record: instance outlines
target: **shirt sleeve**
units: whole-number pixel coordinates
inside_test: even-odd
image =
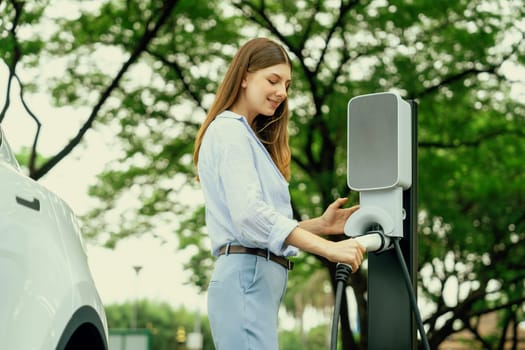
[[[241,244],[248,246],[267,247],[274,253],[280,255],[285,255],[288,247],[284,242],[292,230],[298,225],[297,221],[289,218],[279,212],[264,200],[261,181],[263,181],[257,171],[255,163],[255,153],[263,150],[254,148],[250,140],[251,136],[244,125],[239,123],[236,127],[240,130],[231,130],[222,139],[218,162],[219,176],[233,223],[239,235],[238,239]]]

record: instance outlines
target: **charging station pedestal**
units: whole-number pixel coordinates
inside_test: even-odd
[[[345,233],[350,236],[360,236],[372,224],[380,224],[386,236],[398,239],[411,278],[413,291],[417,291],[417,143],[417,102],[403,100],[395,93],[379,93],[359,96],[350,100],[348,111],[348,184],[351,189],[359,191],[361,209],[352,215],[345,226]],[[408,292],[406,287],[402,268],[394,250],[391,249],[378,254],[368,253],[368,334],[360,335],[367,338],[367,350],[412,350],[417,348],[416,322],[413,316]]]
[[[368,350],[414,350],[418,347],[416,324],[412,311],[407,290],[403,280],[403,272],[395,253],[392,249],[380,254],[368,254]],[[403,206],[406,216],[403,222],[403,229],[404,235],[400,242],[401,249],[412,281],[414,292],[417,292],[418,252],[417,235],[417,143],[417,103],[410,99],[411,113],[411,143],[412,183],[411,187],[403,191]]]

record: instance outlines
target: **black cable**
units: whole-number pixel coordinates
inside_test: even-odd
[[[336,350],[337,348],[338,332],[338,328],[340,312],[341,301],[343,292],[344,282],[342,281],[338,281],[337,286],[335,300],[334,312],[332,324],[331,335],[331,345],[330,350]]]
[[[421,317],[419,311],[409,272],[405,261],[403,257],[399,243],[399,239],[393,239],[394,243],[394,247],[403,272],[405,284],[408,292],[410,301],[416,320],[424,349],[426,350],[430,350],[430,348]]]
[[[344,264],[339,263],[336,267],[336,272],[335,277],[337,282],[335,299],[334,304],[334,311],[332,324],[331,335],[331,350],[337,350],[338,331],[340,311],[342,300],[343,291],[346,285],[349,276],[352,272],[351,266]]]

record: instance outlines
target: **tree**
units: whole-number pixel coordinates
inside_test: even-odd
[[[84,126],[103,125],[116,129],[115,135],[124,149],[123,156],[107,168],[91,191],[102,204],[87,217],[92,237],[110,246],[123,238],[148,232],[162,236],[163,227],[177,232],[181,248],[194,249],[195,255],[187,266],[194,271],[194,284],[205,288],[208,268],[212,263],[205,238],[202,209],[188,204],[187,188],[196,188],[190,156],[194,135],[232,54],[242,41],[255,35],[270,36],[284,44],[294,59],[294,75],[290,101],[293,113],[290,127],[293,156],[291,190],[296,218],[316,217],[335,197],[348,195],[345,178],[346,102],[355,95],[380,91],[395,91],[419,102],[419,164],[420,296],[432,307],[424,319],[432,349],[450,335],[463,329],[471,332],[484,349],[496,349],[508,330],[523,319],[524,292],[523,245],[525,234],[523,163],[525,112],[516,89],[524,84],[509,69],[524,67],[523,1],[490,0],[429,2],[424,0],[402,1],[248,1],[108,1],[95,11],[85,11],[78,19],[57,21],[60,27],[51,41],[22,39],[16,34],[20,21],[32,24],[38,21],[46,4],[30,7],[14,0],[0,5],[9,15],[1,45],[5,64],[13,71],[28,53],[67,58],[66,72],[54,83],[53,95],[57,103],[94,106]],[[500,311],[504,327],[494,340],[481,334],[476,323],[480,316],[492,311]],[[353,274],[350,282],[355,292],[363,329],[366,324],[366,273]],[[96,64],[96,52],[114,52],[121,67],[109,73]],[[344,327],[342,333],[344,349],[366,349],[366,337],[358,337]],[[304,271],[291,276],[289,294],[308,275],[311,256],[304,254],[297,259]],[[42,163],[27,166],[34,179],[51,168],[71,147]],[[315,265],[326,268],[333,279],[335,266],[315,256]],[[121,202],[128,204],[133,204],[122,212]],[[108,216],[122,218],[116,224]],[[348,326],[348,314],[341,317]]]
[[[145,300],[140,300],[137,306],[138,311],[137,328],[142,329],[148,329],[152,335],[152,350],[166,350],[177,349],[176,332],[179,327],[183,327],[188,332],[192,332],[196,323],[203,325],[202,329],[203,339],[203,350],[213,350],[213,343],[208,325],[207,319],[189,311],[183,308],[175,310],[167,303],[157,303]],[[133,303],[125,303],[121,304],[113,304],[105,306],[106,315],[109,329],[127,329],[130,325],[130,320],[135,304]]]
[[[334,299],[332,294],[327,287],[330,286],[330,279],[327,275],[326,269],[319,269],[319,264],[312,261],[311,263],[302,265],[307,268],[298,271],[294,271],[294,274],[305,274],[299,278],[295,278],[289,283],[287,292],[283,302],[286,310],[292,313],[297,322],[297,329],[300,343],[302,349],[306,348],[309,341],[306,336],[305,331],[304,319],[307,308],[311,307],[318,311],[321,316],[325,316],[326,319],[331,319],[331,315],[333,311]],[[323,348],[329,347],[326,343]],[[294,283],[299,283],[299,285],[294,285]]]
[[[325,349],[330,346],[326,344],[328,340],[326,335],[329,333],[329,328],[325,325],[322,326],[314,327],[306,334],[302,334],[292,331],[284,331],[280,332],[279,339],[279,349],[284,350],[295,350],[299,348],[306,350],[314,350]],[[302,344],[299,347],[298,344]]]

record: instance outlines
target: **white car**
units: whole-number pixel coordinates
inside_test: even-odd
[[[101,300],[98,294],[88,266],[86,253],[76,217],[68,205],[55,194],[23,174],[0,128],[0,348],[12,350],[50,350],[77,349],[104,350],[108,348],[108,332],[106,318]]]

